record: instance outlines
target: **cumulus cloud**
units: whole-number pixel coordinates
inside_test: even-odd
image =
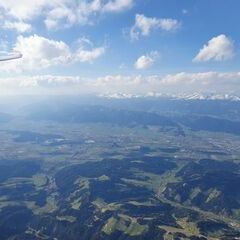
[[[78,49],[75,54],[75,61],[84,62],[88,62],[92,63],[93,61],[101,56],[105,53],[105,47],[99,47],[95,48],[93,47],[93,43],[88,39],[84,38],[80,38],[78,41]]]
[[[156,75],[148,76],[136,75],[138,76],[123,76],[119,75],[115,76],[107,76],[99,78],[98,79],[89,81],[89,88],[96,91],[112,93],[120,92],[136,94],[143,93],[145,94],[149,92],[170,93],[189,93],[198,92],[207,93],[211,92],[220,93],[234,93],[240,95],[240,72],[228,72],[224,73],[214,72],[205,72],[193,73],[179,72],[181,73],[167,75],[163,76]]]
[[[45,23],[48,29],[56,29],[60,27],[66,27],[71,26],[75,24],[82,24],[80,25],[92,24],[94,16],[106,13],[120,12],[125,10],[131,8],[133,4],[133,0],[111,0],[107,1],[97,0],[88,1],[84,0],[78,2],[71,0],[52,9],[48,12],[46,16]]]
[[[23,56],[22,59],[2,64],[0,67],[0,69],[10,72],[14,71],[19,72],[30,70],[37,70],[49,67],[55,65],[57,65],[69,62],[71,59],[71,53],[70,49],[67,44],[61,41],[56,41],[45,38],[37,35],[32,36],[28,37],[18,36],[15,46],[13,50],[21,52]]]
[[[231,93],[240,96],[240,72],[227,72],[223,73],[215,72],[204,72],[192,73],[180,72],[180,73],[163,76],[155,75],[151,76],[135,75],[109,75],[92,79],[90,78],[82,78],[78,76],[54,76],[50,75],[36,76],[26,76],[10,78],[0,78],[0,92],[3,93],[9,92],[21,94],[29,93],[30,94],[78,94],[85,93],[83,94],[92,93],[115,93],[146,94],[150,92],[167,93],[191,93],[195,92],[204,93],[212,93],[227,94]]]
[[[105,49],[104,47],[101,47],[97,48],[90,50],[79,49],[76,55],[76,60],[79,60],[81,62],[91,62],[96,59],[98,58],[105,53]]]
[[[38,95],[49,94],[53,95],[66,94],[78,94],[87,90],[84,89],[85,81],[84,79],[76,76],[65,76],[43,75],[38,76],[22,76],[16,77],[0,78],[0,94],[3,95],[15,94],[13,95],[20,94]]]
[[[212,61],[221,61],[228,60],[234,57],[234,44],[232,40],[225,35],[223,34],[209,40],[207,44],[204,45],[202,49],[201,48],[199,52],[197,55],[193,60],[193,62],[203,62]]]
[[[142,55],[142,56],[138,58],[134,65],[136,69],[141,70],[146,69],[152,66],[155,62],[159,56],[159,53],[157,52],[151,52],[151,53],[146,55]]]
[[[2,63],[0,67],[1,71],[12,72],[35,71],[39,70],[53,66],[75,62],[91,62],[101,56],[105,51],[105,47],[94,48],[93,46],[88,48],[80,43],[77,50],[73,51],[65,42],[61,41],[57,41],[36,35],[33,35],[28,37],[18,36],[14,49],[14,50],[22,53],[23,57],[18,60],[6,63]]]
[[[108,12],[117,12],[122,11],[126,9],[131,8],[133,5],[133,0],[113,0],[115,1],[110,1],[106,3],[103,7],[103,11]]]
[[[3,28],[8,29],[12,29],[20,33],[29,32],[32,30],[32,26],[30,24],[20,21],[5,21],[3,25]]]
[[[55,29],[67,27],[71,26],[75,24],[87,24],[92,23],[92,19],[98,15],[106,13],[111,13],[123,11],[128,9],[132,7],[134,3],[133,0],[83,0],[79,1],[71,0],[55,0],[51,1],[47,0],[23,0],[19,1],[11,0],[0,0],[0,10],[5,19],[12,22],[12,19],[24,22],[30,23],[36,18],[40,16],[42,17],[45,24],[48,29]]]
[[[57,29],[61,27],[67,27],[73,25],[77,20],[77,18],[75,14],[73,14],[73,11],[67,7],[65,6],[59,6],[61,7],[57,7],[49,11],[44,21],[45,25],[46,25],[47,29]]]
[[[20,20],[28,20],[41,14],[42,11],[45,6],[46,8],[49,4],[47,0],[38,0],[34,1],[28,0],[17,1],[11,0],[0,0],[0,6],[4,11],[5,15]]]
[[[173,31],[179,28],[180,28],[181,24],[178,20],[167,18],[162,19],[156,18],[150,18],[145,16],[141,14],[137,14],[135,17],[135,23],[132,27],[130,31],[130,36],[132,40],[137,39],[142,35],[143,36],[148,36],[151,32],[152,31],[158,29],[158,30],[167,31]]]

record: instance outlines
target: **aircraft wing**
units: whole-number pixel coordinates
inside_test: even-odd
[[[9,53],[0,53],[0,61],[5,61],[17,59],[22,58],[22,54],[19,52],[13,52]]]

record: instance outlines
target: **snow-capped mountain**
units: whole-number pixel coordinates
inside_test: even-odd
[[[149,92],[145,94],[140,94],[120,93],[108,93],[99,95],[99,97],[107,98],[112,99],[127,99],[146,98],[162,98],[176,100],[223,100],[236,101],[240,101],[240,96],[233,94],[226,94],[206,93],[197,93],[199,92],[191,93],[185,93],[173,94],[159,93],[153,92]]]

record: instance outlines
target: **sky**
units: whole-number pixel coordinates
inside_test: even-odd
[[[152,92],[165,93],[176,93],[209,92],[240,95],[240,73],[239,69],[240,31],[238,27],[240,20],[239,10],[240,4],[239,0],[120,0],[20,0],[0,0],[0,51],[2,55],[12,51],[18,51],[24,56],[20,59],[0,63],[0,94],[54,94],[121,93],[144,94]]]

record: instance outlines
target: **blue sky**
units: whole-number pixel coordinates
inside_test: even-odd
[[[12,50],[20,52],[24,55],[22,59],[4,63],[0,66],[1,74],[0,84],[3,91],[21,88],[22,92],[32,91],[44,93],[53,92],[75,91],[81,93],[85,91],[94,92],[112,92],[119,91],[124,92],[163,91],[197,91],[240,92],[239,62],[240,37],[237,25],[240,20],[239,10],[240,4],[238,0],[225,1],[221,0],[123,0],[56,0],[52,1],[42,0],[23,0],[17,2],[13,0],[0,0],[0,23],[1,27],[0,48],[2,52]],[[71,77],[69,81],[63,80]]]

